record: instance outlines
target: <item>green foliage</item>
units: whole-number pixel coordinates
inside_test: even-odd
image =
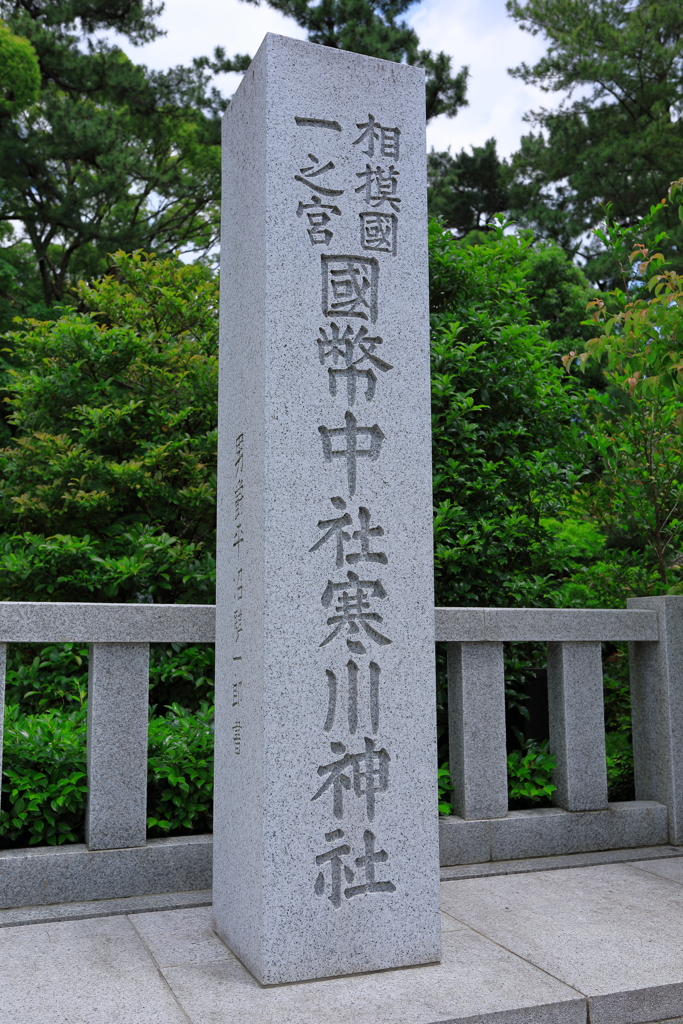
[[[51,710],[28,716],[15,704],[5,708],[5,749],[0,817],[0,848],[83,842],[86,798],[86,708],[67,712]],[[212,831],[213,708],[204,701],[196,714],[173,704],[164,716],[150,719],[148,775],[148,833],[150,837]]]
[[[29,40],[13,34],[4,23],[0,20],[0,117],[17,114],[34,102],[38,97],[40,86],[40,70],[35,51]]]
[[[603,681],[605,724],[607,733],[623,733],[630,736],[631,724],[630,683],[628,661],[628,646],[623,644],[616,646],[603,660]]]
[[[635,800],[633,751],[628,733],[620,731],[612,733],[606,733],[606,758],[609,801]]]
[[[552,267],[561,269],[568,258],[545,244],[537,248],[530,236],[507,235],[501,225],[475,245],[459,241],[433,220],[430,227],[433,473],[436,605],[533,606],[553,604],[566,574],[566,566],[557,559],[554,533],[547,524],[566,508],[582,471],[581,440],[575,421],[578,390],[574,382],[564,377],[548,333],[550,325],[540,322],[534,304],[540,295],[539,280],[553,281]],[[512,649],[506,656],[506,698],[509,711],[526,719],[526,678],[541,664],[533,650]],[[447,701],[444,650],[437,649],[439,757],[447,757]]]
[[[473,146],[470,155],[464,149],[454,157],[449,151],[437,153],[433,150],[428,156],[428,202],[430,215],[441,219],[446,227],[457,232],[462,237],[473,231],[493,230],[496,226],[495,215],[505,212],[509,205],[509,196],[507,188],[508,170],[506,163],[498,158],[495,139],[491,138],[482,146]]]
[[[8,264],[14,266],[13,248],[26,244],[32,253],[27,275],[16,281],[18,313],[31,313],[24,294],[40,287],[45,307],[68,301],[79,278],[92,279],[108,271],[110,252],[146,249],[168,256],[181,249],[209,259],[218,239],[220,195],[220,120],[228,101],[209,83],[216,73],[247,70],[250,59],[246,54],[227,57],[223,46],[216,47],[212,58],[204,56],[162,72],[134,63],[110,39],[115,34],[137,47],[164,34],[156,22],[164,6],[143,0],[82,0],[76,6],[68,0],[38,0],[29,4],[0,0],[0,61],[0,225],[20,226],[8,243]],[[314,5],[305,0],[267,0],[271,5],[307,29],[311,41],[425,67],[427,83],[426,100],[428,117],[444,113],[452,117],[466,102],[467,68],[453,75],[449,56],[420,49],[416,33],[400,19],[410,0],[326,0]],[[0,247],[0,296],[2,292],[3,255]]]
[[[634,241],[634,233],[608,220],[605,230],[598,231],[622,277],[623,286],[590,303],[592,324],[599,333],[587,342],[583,354],[573,350],[564,358],[565,366],[576,360],[584,366],[588,360],[598,362],[610,386],[603,393],[589,392],[591,402],[586,422],[586,441],[592,455],[594,475],[577,496],[577,504],[612,540],[615,548],[631,552],[648,570],[656,570],[661,588],[675,592],[683,586],[681,541],[683,488],[683,422],[680,409],[683,378],[680,344],[683,331],[683,276],[666,266],[662,253],[649,251],[643,243]],[[640,226],[645,232],[657,212],[656,208]],[[675,203],[681,183],[673,183],[671,195]]]
[[[557,787],[551,783],[551,775],[556,766],[555,758],[548,752],[548,741],[540,742],[530,740],[523,744],[523,749],[514,751],[508,755],[507,761],[508,771],[508,798],[512,809],[531,806],[540,802],[547,802]],[[439,815],[449,815],[453,813],[453,807],[449,799],[452,791],[452,784],[448,762],[443,762],[438,771]],[[615,752],[613,775],[615,779],[622,763]]]
[[[150,699],[154,702],[151,707],[153,712],[159,707],[175,706],[181,703],[183,707],[196,710],[207,702],[213,702],[215,651],[214,645],[200,644],[171,643],[150,645]]]
[[[589,326],[584,323],[586,304],[595,297],[595,293],[582,270],[569,260],[566,254],[558,245],[538,240],[528,248],[525,257],[525,269],[524,286],[534,320],[544,324],[544,333],[559,352],[572,348],[588,340],[592,333]],[[599,390],[603,387],[600,369],[598,366],[594,375],[579,374],[579,383],[585,386],[586,381]]]
[[[433,221],[431,228],[432,388],[436,598],[439,605],[532,605],[546,602],[558,568],[552,562],[552,536],[543,523],[565,505],[580,473],[572,420],[575,408],[574,385],[563,380],[543,325],[537,323],[526,289],[533,241],[504,233],[500,226],[490,240],[474,246],[462,246]]]
[[[452,791],[452,782],[450,777],[449,762],[444,762],[439,768],[437,773],[438,783],[438,795],[439,799],[438,806],[439,815],[448,815],[452,814],[453,808],[449,800],[450,795]]]
[[[116,33],[135,46],[150,41],[162,34],[155,22],[163,7],[139,0],[84,0],[76,6],[67,0],[27,3],[0,0],[0,12],[14,37],[21,36],[37,59],[40,90],[34,100],[25,89],[25,102],[9,116],[0,116],[0,222],[20,224],[20,240],[31,245],[34,275],[38,274],[47,306],[64,301],[80,276],[93,278],[107,270],[110,252],[151,247],[168,256],[180,247],[206,254],[216,242],[219,222],[220,164],[220,118],[227,102],[208,84],[214,70],[244,69],[244,62],[196,58],[191,65],[160,72],[135,64],[105,36]]]
[[[148,833],[150,837],[212,831],[213,755],[214,740],[213,725],[213,707],[203,701],[198,711],[194,714],[177,704],[171,705],[165,718],[151,718],[149,732],[148,777]]]
[[[116,254],[111,277],[78,288],[86,312],[65,311],[56,322],[31,322],[11,339],[21,365],[8,371],[10,418],[16,437],[0,454],[0,569],[5,600],[155,600],[209,603],[213,600],[217,397],[217,282],[205,267],[139,255]]]
[[[84,708],[87,700],[88,674],[88,648],[75,643],[51,644],[13,644],[8,646],[6,672],[6,703],[16,705],[23,714],[35,715],[52,710],[60,710],[66,713]],[[150,698],[152,711],[181,702],[184,707],[197,710],[202,704],[213,700],[214,674],[214,646],[206,644],[167,643],[150,646]]]
[[[437,53],[419,49],[419,40],[415,32],[406,22],[396,20],[413,4],[415,0],[317,0],[267,0],[268,5],[293,20],[306,31],[309,41],[322,45],[369,55],[375,57],[424,67],[426,75],[426,111],[428,120],[441,114],[453,117],[462,106],[467,105],[466,94],[468,70],[465,66],[454,76],[451,72],[451,58],[443,52]],[[258,6],[261,0],[246,0]]]
[[[41,844],[54,845],[83,841],[84,818],[87,789],[85,778],[85,749],[86,727],[85,713],[81,710],[64,713],[53,709],[34,716],[24,715],[15,704],[5,708],[5,741],[0,812],[0,847]]]
[[[522,63],[511,74],[546,91],[568,94],[558,110],[543,108],[528,116],[539,131],[523,137],[521,148],[512,161],[515,179],[511,192],[511,210],[545,235],[556,239],[571,252],[581,250],[588,259],[587,273],[594,281],[613,282],[611,261],[597,239],[585,246],[586,233],[602,220],[602,205],[612,202],[614,219],[623,226],[632,225],[660,200],[680,170],[683,141],[683,9],[677,0],[571,0],[507,0],[508,13],[529,33],[545,35],[549,50],[533,67]],[[678,221],[663,208],[658,223],[672,232]],[[683,233],[678,227],[670,249],[678,252]]]
[[[526,806],[548,800],[557,788],[551,781],[551,775],[556,766],[555,757],[548,752],[548,741],[538,742],[532,739],[525,742],[524,749],[512,751],[507,757],[509,798],[512,809],[520,805]]]
[[[6,702],[23,714],[38,715],[58,710],[69,713],[83,710],[87,699],[88,680],[87,663],[88,650],[74,643],[53,645],[10,645],[6,664]]]
[[[28,242],[18,240],[11,227],[0,223],[0,335],[12,329],[17,330],[16,317],[28,317],[40,319],[54,319],[57,314],[55,309],[46,305],[42,284],[39,277],[32,248]],[[16,360],[11,359],[11,350],[0,351],[0,393],[5,397],[5,372]],[[9,430],[6,424],[6,411],[0,406],[0,444],[4,443],[3,433],[9,435]]]

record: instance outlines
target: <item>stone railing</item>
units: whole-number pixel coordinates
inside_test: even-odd
[[[630,600],[628,610],[583,610],[436,608],[435,639],[448,645],[450,759],[456,815],[441,819],[441,864],[458,865],[589,851],[683,843],[683,596]],[[21,642],[81,642],[90,644],[87,745],[88,796],[85,845],[0,852],[0,908],[208,888],[211,883],[211,836],[146,841],[147,736],[149,644],[155,642],[215,642],[214,606],[27,603],[0,603],[0,698],[4,690],[5,644]],[[541,642],[547,645],[550,746],[556,760],[554,808],[508,812],[503,651],[504,642]],[[636,801],[607,804],[601,653],[601,641],[630,641]],[[2,765],[2,723],[0,719],[0,772]]]
[[[448,645],[450,761],[455,815],[441,820],[441,863],[456,865],[683,842],[683,597],[631,599],[627,610],[514,609],[450,608],[436,609],[436,639]],[[546,643],[550,748],[556,760],[554,808],[508,812],[503,645],[506,641]],[[602,641],[629,641],[636,801],[608,803],[607,794],[601,648]]]
[[[2,671],[0,699],[3,695],[6,643],[31,642],[47,643],[76,642],[89,644],[87,748],[88,797],[85,822],[86,844],[0,851],[0,908],[133,896],[208,888],[211,884],[211,836],[146,841],[146,809],[150,642],[215,642],[215,608],[211,606],[122,604],[0,603],[0,655]],[[2,768],[2,724],[0,720],[0,773]]]

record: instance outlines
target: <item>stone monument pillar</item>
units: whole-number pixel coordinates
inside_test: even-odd
[[[420,69],[268,34],[225,114],[221,287],[214,911],[215,929],[261,983],[272,984],[433,962],[440,957],[432,541],[424,77]]]

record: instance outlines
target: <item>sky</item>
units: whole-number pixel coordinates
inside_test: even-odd
[[[406,20],[416,29],[422,48],[445,52],[452,56],[455,70],[467,63],[471,75],[468,87],[469,106],[460,111],[454,119],[441,116],[428,125],[427,147],[455,152],[482,144],[490,137],[496,137],[499,155],[507,156],[518,148],[520,136],[531,129],[522,119],[528,110],[557,105],[557,97],[546,95],[507,74],[507,68],[523,62],[532,63],[545,52],[544,40],[524,32],[507,16],[504,0],[423,0],[408,11]],[[166,0],[165,10],[158,23],[168,32],[166,36],[141,47],[132,47],[126,41],[117,40],[134,61],[160,70],[188,62],[195,56],[210,55],[216,45],[224,46],[227,54],[246,53],[253,55],[267,31],[305,39],[305,31],[263,3],[258,7],[240,0]],[[225,95],[231,95],[239,85],[240,75],[223,75],[215,81]]]

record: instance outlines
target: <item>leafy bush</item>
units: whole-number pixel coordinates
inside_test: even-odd
[[[213,644],[196,644],[173,643],[150,645],[150,697],[153,713],[160,707],[167,707],[171,705],[181,705],[186,708],[197,710],[203,702],[212,704],[214,697],[214,675],[215,649]]]
[[[438,770],[438,792],[439,798],[438,809],[440,815],[448,815],[452,814],[453,809],[449,798],[453,788],[450,776],[449,763],[445,761]]]
[[[15,705],[19,713],[36,714],[57,709],[80,710],[86,705],[88,684],[87,661],[88,649],[76,643],[45,645],[33,644],[9,645],[6,668],[6,700],[8,705]]]
[[[635,799],[633,751],[629,736],[626,732],[606,732],[606,754],[608,789],[608,800],[613,801],[631,800]]]
[[[543,324],[537,322],[527,290],[532,240],[505,234],[502,227],[480,245],[462,246],[433,221],[430,228],[432,363],[432,407],[435,527],[435,578],[437,605],[535,605],[548,602],[548,592],[562,575],[553,561],[554,542],[545,522],[565,507],[582,470],[575,446],[575,385],[563,374]]]
[[[6,699],[8,704],[16,704],[22,713],[33,714],[56,709],[70,710],[83,708],[87,699],[88,675],[88,649],[80,644],[66,643],[43,646],[39,644],[11,644],[8,649],[6,676]],[[153,714],[157,708],[179,703],[187,708],[196,710],[202,701],[213,702],[214,671],[214,646],[207,644],[170,643],[150,645],[150,698]]]
[[[606,734],[606,751],[608,795],[610,801],[627,800],[635,799],[634,765],[633,758],[630,686],[627,645],[616,645],[616,649],[604,660],[603,680]]]
[[[574,418],[579,388],[562,370],[550,333],[566,336],[557,297],[567,283],[552,291],[567,261],[562,254],[544,249],[540,254],[531,237],[506,234],[501,225],[475,245],[462,244],[433,221],[430,226],[430,288],[432,367],[432,422],[434,485],[435,582],[436,605],[493,606],[535,606],[552,604],[566,574],[565,564],[557,558],[556,532],[551,525],[567,506],[582,471]],[[524,715],[523,676],[536,667],[532,651],[506,653],[507,700]],[[438,647],[438,719],[440,763],[448,757],[445,667],[445,649]],[[539,293],[548,294],[548,315],[554,316],[552,331],[538,316]]]
[[[0,569],[3,599],[20,600],[212,602],[215,577],[215,492],[217,417],[218,283],[207,268],[139,254],[114,256],[114,275],[78,289],[84,312],[67,310],[54,322],[27,321],[23,329],[6,336],[18,364],[7,372],[12,443],[0,452]]]
[[[22,846],[38,844],[58,845],[67,842],[82,842],[87,790],[85,776],[86,715],[83,709],[67,713],[54,710],[31,716],[23,714],[15,704],[5,708],[5,736],[0,814],[0,846]]]
[[[66,712],[55,709],[28,716],[14,704],[5,708],[5,738],[2,795],[0,807],[0,848],[42,844],[55,845],[84,841],[86,793],[86,708]],[[148,775],[148,833],[149,837],[212,831],[213,735],[213,708],[205,701],[195,714],[175,704],[163,716],[150,719]]]
[[[532,739],[526,741],[523,750],[516,750],[510,753],[507,758],[508,772],[509,800],[511,809],[524,807],[541,802],[547,802],[557,788],[551,781],[551,775],[556,766],[555,758],[548,750],[548,741],[538,742]]]
[[[176,704],[172,705],[164,718],[151,718],[149,732],[148,785],[148,836],[177,835],[186,832],[212,832],[213,763],[214,757],[213,707],[203,701],[200,710],[194,714]]]
[[[539,743],[533,739],[525,743],[523,750],[515,750],[507,757],[508,775],[508,797],[510,809],[519,809],[531,806],[540,802],[547,804],[552,794],[557,788],[551,781],[551,775],[556,766],[555,758],[548,752],[548,741]],[[449,815],[454,812],[450,798],[452,786],[448,762],[443,762],[438,771],[439,815]]]

